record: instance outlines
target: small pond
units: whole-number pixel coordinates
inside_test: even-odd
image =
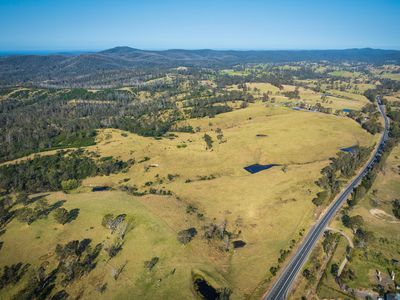
[[[247,171],[252,174],[257,173],[261,171],[269,169],[275,166],[278,166],[278,164],[270,164],[264,165],[258,164],[254,164],[243,168]]]
[[[107,191],[111,189],[110,187],[106,186],[97,186],[92,188],[92,192]]]
[[[349,109],[345,108],[346,109],[341,110],[346,113],[349,113],[353,110]]]
[[[235,240],[237,241],[233,241],[233,246],[235,249],[244,247],[246,244],[247,243],[241,240]]]
[[[355,145],[353,146],[342,148],[340,150],[345,152],[352,153],[359,147],[356,145]]]
[[[194,284],[195,288],[204,299],[209,300],[215,300],[219,298],[219,294],[215,288],[210,285],[209,285],[207,281],[201,278],[197,278],[194,282]]]

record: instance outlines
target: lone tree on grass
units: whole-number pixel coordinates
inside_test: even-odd
[[[206,143],[207,147],[207,149],[212,149],[213,141],[210,135],[206,134],[204,134],[203,138]]]
[[[55,211],[54,216],[55,220],[59,223],[63,225],[68,222],[69,217],[69,213],[67,209],[60,207],[62,208],[59,208]]]
[[[69,211],[67,209],[60,207],[55,211],[54,216],[55,220],[59,223],[63,225],[72,221],[72,220],[76,219],[79,213],[79,209],[73,209]]]
[[[331,265],[331,269],[330,271],[331,273],[334,277],[338,276],[339,266],[335,263]]]

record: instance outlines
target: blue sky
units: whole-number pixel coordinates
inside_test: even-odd
[[[51,50],[91,50],[104,49],[122,45],[145,49],[165,49],[174,48],[197,49],[201,48],[224,49],[334,49],[358,47],[368,47],[390,49],[400,49],[400,0],[279,0],[274,1],[202,0],[131,0],[0,0],[0,51]]]

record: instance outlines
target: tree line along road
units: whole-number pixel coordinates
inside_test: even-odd
[[[334,200],[327,209],[323,215],[312,228],[304,239],[294,255],[291,258],[289,262],[279,275],[276,281],[269,291],[265,293],[262,299],[265,300],[279,300],[286,299],[290,291],[292,285],[296,277],[301,270],[316,243],[329,223],[336,214],[345,200],[349,197],[355,187],[360,183],[362,179],[374,165],[378,162],[380,158],[389,135],[389,121],[386,115],[384,106],[379,95],[376,99],[379,111],[383,118],[384,122],[384,131],[373,153],[368,161],[359,172],[357,176],[350,182],[347,185],[342,192],[338,194]]]

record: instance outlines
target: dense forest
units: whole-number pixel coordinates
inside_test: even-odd
[[[365,49],[330,50],[280,50],[258,51],[219,51],[206,49],[202,50],[176,50],[154,51],[143,50],[126,47],[117,47],[95,53],[76,55],[53,55],[41,56],[37,55],[15,56],[0,58],[0,85],[12,85],[24,83],[34,83],[49,87],[53,86],[64,87],[72,86],[77,87],[100,85],[104,87],[109,87],[122,84],[129,85],[139,84],[148,79],[153,77],[157,72],[178,66],[207,68],[224,67],[230,67],[241,64],[282,63],[307,61],[312,62],[328,61],[332,63],[347,62],[361,62],[373,64],[400,63],[400,51],[393,50]]]
[[[126,162],[109,157],[97,158],[94,153],[86,153],[81,149],[73,151],[58,151],[58,154],[47,156],[39,156],[13,164],[0,166],[0,189],[7,192],[35,192],[63,190],[69,190],[78,187],[81,180],[89,176],[102,175],[107,175],[120,172],[128,168],[131,162]]]

